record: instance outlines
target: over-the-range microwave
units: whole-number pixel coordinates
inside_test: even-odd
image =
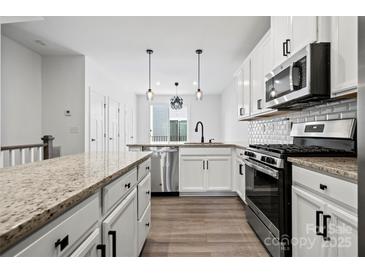
[[[330,98],[330,43],[312,43],[300,50],[271,72],[265,76],[266,107],[278,109],[299,109],[313,105]]]

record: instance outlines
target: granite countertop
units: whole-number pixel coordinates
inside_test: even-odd
[[[98,191],[102,187],[109,183],[114,179],[126,173],[151,156],[151,152],[132,152],[124,151],[119,153],[89,153],[72,155],[13,167],[0,169],[0,253],[22,239]]]
[[[342,177],[349,180],[353,182],[357,182],[358,178],[358,173],[357,158],[353,157],[289,157],[288,160],[289,161],[296,165],[309,168],[330,174]]]
[[[244,149],[248,146],[244,144],[234,143],[218,143],[212,142],[214,143],[200,143],[196,142],[198,143],[157,143],[153,144],[149,143],[129,144],[126,146],[131,147],[232,147]]]

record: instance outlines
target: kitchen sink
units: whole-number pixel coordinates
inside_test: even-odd
[[[220,144],[224,144],[221,142],[210,142],[212,143],[206,142],[203,143],[199,142],[187,142],[183,144],[190,145],[209,145]]]

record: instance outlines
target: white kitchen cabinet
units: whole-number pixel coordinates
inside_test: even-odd
[[[238,117],[239,119],[243,119],[249,117],[251,113],[250,109],[251,103],[250,105],[251,95],[251,62],[250,58],[247,58],[238,71],[234,77],[234,81],[235,89],[237,93],[238,103]]]
[[[234,172],[235,180],[235,185],[236,191],[238,195],[241,199],[243,201],[245,201],[245,167],[244,163],[240,158],[236,157],[235,162]]]
[[[138,231],[137,222],[137,191],[135,188],[112,212],[102,223],[103,233],[103,243],[106,244],[106,256],[121,257],[137,256],[137,229]]]
[[[232,189],[231,180],[231,157],[212,157],[206,159],[206,175],[207,173],[206,182],[206,191],[229,191]]]
[[[293,166],[292,207],[292,226],[293,256],[357,256],[358,239],[357,236],[358,231],[357,224],[358,220],[357,215],[357,185],[351,182],[346,181],[299,167]],[[316,225],[318,224],[319,233],[316,233]],[[327,235],[323,235],[325,231],[325,227],[327,227]]]
[[[200,192],[205,191],[205,158],[198,156],[185,156],[180,158],[180,178],[179,182],[180,192]]]
[[[71,257],[98,257],[105,256],[105,245],[101,244],[101,236],[100,229],[96,228],[82,244],[71,254]]]
[[[331,19],[331,87],[332,97],[344,95],[350,93],[356,92],[357,87],[358,61],[358,25],[356,16],[333,16]]]
[[[319,235],[316,235],[316,216],[317,212],[324,212],[325,203],[310,193],[293,186],[292,189],[292,247],[294,257],[303,256],[308,257],[312,256],[317,257],[324,256],[324,244],[323,237]]]
[[[308,44],[314,42],[318,41],[318,17],[314,16],[272,16],[271,19],[271,25],[273,44],[273,51],[274,65],[275,67],[281,64],[287,58]]]

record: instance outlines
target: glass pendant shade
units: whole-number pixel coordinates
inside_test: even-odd
[[[201,49],[197,49],[196,52],[198,59],[198,68],[197,72],[198,80],[198,87],[196,93],[196,99],[200,101],[201,100],[203,99],[203,94],[200,88],[200,55],[202,54],[203,50]]]
[[[177,95],[177,92],[178,82],[175,83],[176,91],[176,95],[174,96],[170,99],[170,103],[171,109],[177,110],[182,109],[183,105],[183,98]]]
[[[196,93],[196,99],[198,100],[202,100],[203,98],[203,94],[201,90],[199,88]]]
[[[152,101],[154,97],[154,94],[151,89],[148,89],[147,93],[146,91],[146,97],[148,101]]]
[[[149,49],[146,50],[146,51],[149,56],[148,60],[149,65],[148,70],[149,74],[148,72],[149,82],[149,87],[146,93],[146,98],[148,101],[152,101],[154,96],[154,94],[151,88],[151,55],[153,52],[153,50]]]

